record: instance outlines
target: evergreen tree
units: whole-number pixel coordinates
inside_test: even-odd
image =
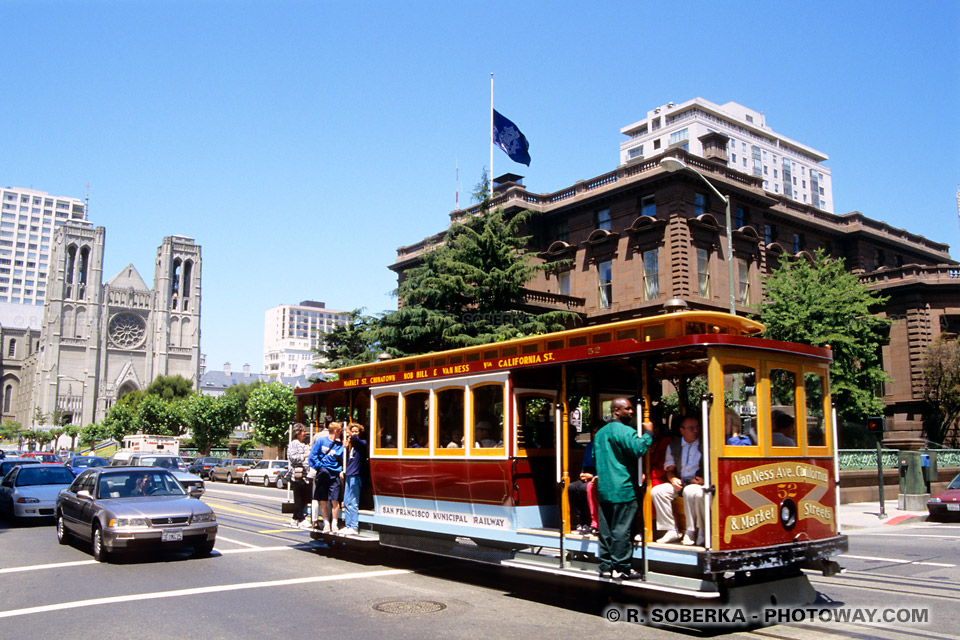
[[[869,290],[855,275],[846,271],[843,259],[830,259],[822,249],[817,249],[812,264],[803,258],[784,258],[777,270],[764,279],[765,295],[759,306],[759,319],[766,327],[764,338],[796,342],[821,347],[831,346],[834,360],[830,368],[832,394],[840,420],[861,420],[870,415],[882,414],[884,406],[875,390],[888,378],[882,367],[881,347],[886,341],[886,330],[890,322],[875,315],[872,311],[888,299]]]
[[[548,265],[530,262],[527,250],[531,236],[520,235],[533,212],[527,210],[509,216],[500,206],[491,210],[488,183],[485,178],[475,189],[474,196],[480,203],[479,211],[461,223],[452,224],[442,242],[423,255],[421,264],[406,271],[396,292],[401,304],[397,311],[384,314],[368,333],[368,344],[381,346],[392,355],[401,356],[475,345],[564,329],[579,319],[576,313],[561,311],[535,313],[527,310],[524,301],[524,286]]]
[[[363,315],[361,309],[356,309],[350,312],[348,323],[336,326],[333,330],[322,335],[323,346],[314,349],[314,353],[323,361],[324,368],[332,369],[375,361],[378,354],[371,331],[376,326],[378,321],[375,317]]]

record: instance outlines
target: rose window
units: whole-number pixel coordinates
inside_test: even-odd
[[[112,343],[116,346],[121,348],[130,349],[138,346],[143,342],[145,335],[145,323],[143,319],[135,314],[126,313],[122,313],[113,317],[109,325],[108,333]]]

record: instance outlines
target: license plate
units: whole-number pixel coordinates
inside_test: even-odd
[[[947,510],[950,511],[960,511],[960,504],[947,504]]]
[[[165,530],[161,532],[161,542],[173,542],[182,541],[182,530],[176,529],[178,530]]]

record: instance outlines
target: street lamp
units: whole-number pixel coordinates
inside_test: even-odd
[[[725,202],[725,222],[728,241],[726,256],[728,266],[729,300],[730,313],[736,316],[735,305],[734,272],[731,220],[731,205],[730,198],[724,195],[702,174],[697,170],[689,166],[681,160],[673,157],[668,157],[660,160],[660,167],[670,173],[686,169],[700,177],[717,196]]]

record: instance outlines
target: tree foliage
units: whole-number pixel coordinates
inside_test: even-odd
[[[764,279],[765,295],[759,306],[759,320],[767,326],[763,337],[832,348],[834,360],[830,367],[832,394],[841,420],[861,420],[867,416],[881,414],[884,406],[875,390],[888,378],[882,367],[881,347],[886,341],[886,330],[890,321],[874,315],[873,310],[888,299],[871,291],[845,268],[843,259],[831,259],[819,248],[812,263],[803,258],[783,258],[778,269]]]
[[[189,428],[192,434],[193,443],[203,455],[207,454],[211,446],[219,445],[230,435],[233,430],[242,420],[243,409],[237,396],[229,396],[223,395],[215,397],[200,394],[191,396],[184,401],[184,412],[186,424]]]
[[[136,433],[176,436],[182,435],[186,427],[186,419],[184,407],[185,400],[181,398],[165,400],[162,396],[148,393],[140,403],[133,423]]]
[[[254,425],[254,436],[258,442],[270,445],[277,445],[286,439],[289,426],[294,419],[296,407],[292,389],[278,382],[260,386],[252,392],[247,407],[248,414]]]
[[[242,383],[230,386],[225,391],[223,395],[236,401],[242,410],[241,419],[234,424],[235,427],[243,422],[250,421],[247,409],[249,399],[254,390],[264,385],[259,379],[250,383]]]
[[[105,424],[95,423],[90,423],[80,428],[79,435],[79,440],[82,445],[91,447],[99,441],[114,437],[112,429]]]
[[[162,375],[157,377],[149,384],[145,390],[146,395],[156,395],[168,401],[178,398],[186,398],[194,393],[194,383],[180,375],[170,376],[164,376]]]
[[[927,349],[923,367],[924,399],[928,407],[925,419],[924,428],[927,439],[955,448],[958,444],[958,419],[960,419],[960,341],[939,336]]]
[[[379,324],[376,317],[363,315],[362,309],[355,309],[349,313],[349,321],[345,324],[336,326],[333,330],[322,335],[323,346],[313,349],[318,358],[325,362],[324,367],[333,369],[348,366],[372,362],[377,358],[379,352],[374,341],[373,332]]]
[[[475,189],[474,196],[480,203],[479,211],[460,223],[453,224],[440,244],[423,254],[421,264],[407,270],[396,292],[401,303],[398,310],[383,315],[372,331],[372,342],[396,357],[487,343],[564,329],[580,318],[575,313],[563,311],[530,312],[524,302],[524,285],[549,266],[531,261],[527,252],[530,237],[521,234],[534,212],[528,211],[508,215],[501,207],[490,208],[488,183],[485,178]]]
[[[112,407],[105,418],[102,425],[105,436],[121,441],[124,436],[132,434],[136,432],[137,408],[131,404],[125,403],[121,400]]]

